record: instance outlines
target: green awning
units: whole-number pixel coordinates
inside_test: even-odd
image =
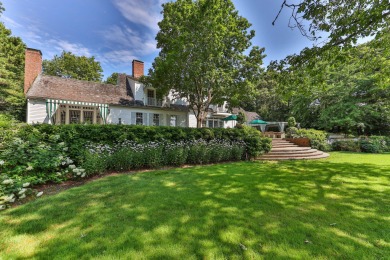
[[[260,119],[255,119],[251,121],[250,120],[249,124],[268,124],[268,123]]]
[[[238,120],[237,119],[237,115],[231,114],[233,115],[231,115],[227,117],[222,119],[224,121]]]

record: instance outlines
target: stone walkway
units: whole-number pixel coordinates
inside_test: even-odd
[[[258,160],[285,160],[308,159],[318,159],[325,158],[329,156],[329,154],[309,147],[301,147],[290,142],[282,139],[272,139],[272,148],[270,152],[259,157]]]

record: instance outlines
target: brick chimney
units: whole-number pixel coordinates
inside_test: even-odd
[[[25,66],[24,87],[24,93],[26,94],[29,89],[38,75],[41,73],[42,69],[42,54],[40,50],[28,48],[25,51]]]
[[[132,63],[132,73],[134,78],[138,78],[144,75],[144,62],[137,60],[133,60]]]

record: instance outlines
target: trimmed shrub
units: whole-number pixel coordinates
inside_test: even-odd
[[[292,138],[309,138],[311,146],[313,149],[317,149],[323,151],[330,151],[331,149],[330,145],[327,142],[327,136],[328,134],[324,131],[312,129],[297,129],[296,133],[292,134]]]
[[[349,140],[347,141],[337,141],[332,144],[332,150],[337,151],[346,151],[355,152],[359,152],[361,151],[359,142],[357,141]]]

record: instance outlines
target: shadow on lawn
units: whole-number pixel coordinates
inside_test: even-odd
[[[61,258],[86,258],[102,256],[132,258],[229,258],[234,256],[253,258],[311,258],[315,257],[338,258],[384,258],[390,254],[389,215],[390,196],[388,187],[390,167],[379,167],[373,165],[319,162],[261,163],[257,162],[237,163],[154,172],[105,178],[81,187],[72,189],[52,197],[48,197],[4,213],[0,226],[11,238],[0,247],[7,256],[16,257]],[[13,249],[23,247],[12,242],[24,243],[32,239],[40,241],[22,254]]]

